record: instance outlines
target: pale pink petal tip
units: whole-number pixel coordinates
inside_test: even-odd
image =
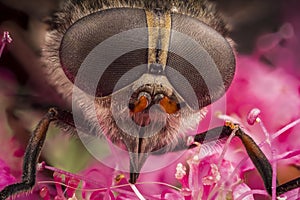
[[[259,118],[258,118],[261,111],[257,108],[253,108],[255,109],[252,109],[249,113],[247,117],[247,121],[249,125],[252,125],[256,122],[258,122]]]
[[[8,31],[4,31],[2,39],[2,43],[11,43],[12,41],[12,37],[11,39],[10,35]]]

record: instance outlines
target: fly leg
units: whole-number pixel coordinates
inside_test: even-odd
[[[23,167],[22,178],[21,182],[6,186],[0,193],[0,200],[4,200],[18,193],[31,190],[34,187],[36,179],[36,166],[45,140],[49,125],[53,121],[59,121],[66,122],[66,124],[70,126],[74,125],[73,118],[71,113],[66,111],[62,111],[55,108],[51,108],[44,116],[40,121],[34,131],[30,139],[25,152],[23,163]]]
[[[187,148],[193,148],[197,146],[196,142],[202,144],[208,142],[224,139],[229,137],[234,130],[235,132],[235,136],[239,138],[242,142],[249,156],[262,178],[266,189],[269,194],[272,195],[272,176],[273,172],[272,167],[269,161],[265,155],[259,147],[252,138],[243,131],[238,125],[231,123],[227,123],[223,126],[214,128],[205,132],[193,136],[193,141],[195,142],[190,145],[185,144],[187,143],[182,142],[177,146],[176,150]],[[300,177],[297,178],[286,183],[281,185],[277,185],[276,190],[276,194],[277,196],[294,189],[300,187]]]

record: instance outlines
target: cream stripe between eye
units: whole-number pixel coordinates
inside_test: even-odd
[[[153,13],[155,12],[146,11],[146,15],[148,30],[148,67],[153,63],[157,63],[162,65],[164,70],[166,65],[170,38],[171,26],[171,17],[170,13],[164,13],[160,15]]]

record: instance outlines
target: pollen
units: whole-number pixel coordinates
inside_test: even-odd
[[[233,123],[229,121],[226,121],[225,124],[225,126],[229,127],[233,130],[237,129],[239,126],[238,125]]]
[[[178,163],[176,169],[176,171],[175,175],[176,179],[181,180],[186,174],[186,168],[182,163]]]
[[[115,177],[115,182],[118,183],[123,179],[125,178],[125,175],[124,174],[120,174]]]
[[[211,185],[218,182],[219,180],[220,182],[221,176],[219,170],[217,166],[218,165],[212,164],[211,163],[211,168],[210,175],[206,176],[202,178],[203,185]]]

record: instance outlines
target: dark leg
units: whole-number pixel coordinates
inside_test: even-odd
[[[272,192],[272,175],[273,171],[270,163],[264,154],[252,138],[243,131],[238,126],[231,123],[227,123],[222,127],[218,127],[210,130],[203,133],[198,134],[194,136],[194,142],[199,142],[197,143],[203,144],[204,142],[208,142],[216,140],[220,140],[229,137],[232,131],[236,130],[235,136],[237,136],[243,143],[250,158],[260,174],[264,182],[265,187],[267,191],[271,196]],[[276,194],[279,195],[296,188],[300,187],[300,177],[287,183],[277,186],[276,190]],[[192,144],[187,148],[193,148],[197,146],[196,144]],[[181,143],[180,147],[177,149],[182,149],[185,143]]]
[[[232,127],[228,126],[229,125],[225,125],[223,126],[214,128],[202,133],[198,134],[194,136],[194,142],[200,143],[201,144],[210,142],[220,140],[224,140],[228,138],[232,132],[233,131]],[[197,146],[197,144],[190,144],[192,145],[188,146],[189,149]]]
[[[239,127],[237,132],[236,130],[236,136],[240,138],[243,143],[250,158],[263,179],[265,187],[267,191],[271,196],[272,193],[272,176],[273,172],[272,167],[270,163],[264,154],[258,146],[250,136],[245,133],[244,133]]]
[[[19,183],[13,184],[6,187],[0,192],[0,200],[4,200],[13,195],[21,192],[31,190],[35,184],[36,172],[36,165],[38,161],[41,151],[43,145],[46,137],[46,135],[50,122],[56,120],[62,120],[67,117],[70,118],[71,113],[69,113],[52,108],[48,112],[41,120],[34,131],[30,139],[24,156],[23,167],[22,181]]]
[[[198,134],[194,136],[193,137],[193,142],[195,142],[190,145],[188,145],[187,142],[188,138],[183,139],[178,141],[178,143],[174,149],[172,150],[173,152],[178,151],[195,148],[195,147],[199,146],[195,143],[199,143],[202,144],[214,141],[221,140],[225,140],[229,137],[233,130],[230,126],[225,125],[223,126],[214,128],[204,132]],[[166,153],[164,150],[163,152],[158,152],[154,154],[156,155]]]
[[[251,137],[246,134],[239,128],[237,132],[236,131],[236,136],[240,138],[242,141],[246,149],[249,156],[263,179],[266,189],[271,196],[272,194],[272,175],[273,171],[270,162],[269,162],[264,154],[258,146],[253,140]],[[286,183],[281,185],[277,185],[276,190],[276,195],[278,196],[284,193],[297,188],[300,187],[300,177],[297,178]]]
[[[276,194],[279,195],[283,194],[289,191],[300,187],[300,177],[297,178],[292,180],[288,182],[281,185],[277,186],[276,190]]]

